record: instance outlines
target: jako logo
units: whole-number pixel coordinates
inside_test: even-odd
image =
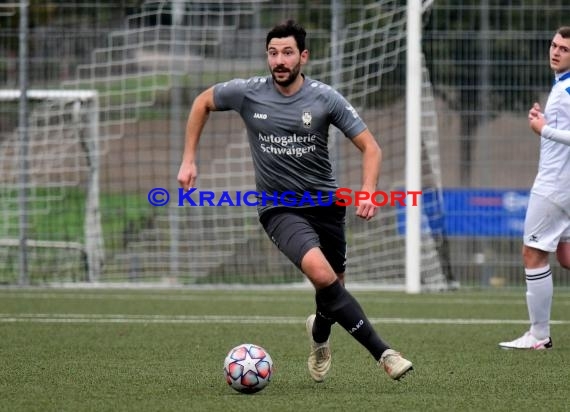
[[[352,328],[349,332],[351,334],[352,334],[358,330],[363,324],[364,323],[362,319],[356,324],[356,326]]]
[[[264,113],[254,113],[253,118],[258,119],[267,119],[268,115]]]

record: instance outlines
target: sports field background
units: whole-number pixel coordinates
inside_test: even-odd
[[[28,89],[54,92],[88,90],[97,91],[99,111],[93,101],[60,100],[32,99],[28,102],[29,145],[23,143],[18,100],[0,102],[0,284],[48,285],[53,283],[95,281],[140,283],[175,280],[182,284],[249,283],[280,284],[302,282],[302,275],[276,250],[258,223],[254,207],[167,208],[150,206],[147,196],[152,188],[163,187],[175,194],[188,110],[198,93],[216,82],[267,74],[264,52],[264,33],[277,22],[291,17],[307,25],[311,58],[304,71],[311,77],[334,85],[353,103],[383,148],[384,157],[379,189],[386,191],[401,187],[405,178],[405,33],[406,0],[319,0],[206,2],[161,0],[85,1],[29,0],[28,31],[20,30],[18,2],[0,2],[0,95],[20,88],[20,36],[28,35]],[[565,22],[568,1],[424,0],[422,47],[424,56],[422,138],[434,153],[422,155],[423,187],[434,193],[456,190],[469,192],[474,208],[441,212],[441,202],[434,202],[430,242],[422,242],[430,264],[421,265],[425,274],[447,272],[464,287],[524,287],[520,254],[523,199],[504,201],[502,194],[528,190],[536,173],[539,140],[528,128],[526,112],[533,101],[545,102],[553,77],[547,63],[549,43],[556,28]],[[348,214],[349,264],[353,280],[404,285],[404,241],[399,223],[404,211],[383,207],[374,221],[362,222],[351,209]],[[254,189],[251,159],[241,119],[233,112],[213,114],[200,141],[199,187],[204,190]],[[361,154],[341,135],[330,139],[337,142],[339,185],[359,189]],[[569,286],[569,274],[553,264],[554,284]],[[500,225],[514,207],[516,220],[507,222],[519,230],[514,234]],[[343,58],[333,58],[335,39],[341,40]],[[23,167],[19,154],[26,148],[29,168]],[[336,80],[332,70],[340,61],[342,74]],[[499,195],[480,195],[480,190],[499,190]]]
[[[554,297],[552,333],[554,349],[546,352],[506,351],[496,347],[499,341],[516,337],[527,328],[527,316],[523,290],[453,292],[441,294],[409,295],[385,292],[354,292],[382,336],[414,363],[415,370],[399,382],[392,381],[378,368],[364,349],[337,325],[332,334],[333,365],[329,377],[321,385],[312,381],[305,366],[309,348],[303,322],[314,306],[310,289],[265,291],[252,288],[232,291],[200,290],[0,289],[0,411],[344,411],[348,408],[360,411],[568,411],[570,387],[570,289],[558,289]],[[263,346],[273,358],[275,369],[273,380],[266,389],[255,395],[240,395],[227,385],[222,373],[223,361],[227,351],[238,344],[250,342]]]

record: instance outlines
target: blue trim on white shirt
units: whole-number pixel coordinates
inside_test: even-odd
[[[570,72],[566,72],[568,73],[563,74],[563,75],[555,81],[559,82],[565,80],[569,78],[570,78]]]

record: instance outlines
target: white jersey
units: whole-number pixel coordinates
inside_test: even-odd
[[[541,136],[540,156],[538,172],[531,191],[548,199],[566,210],[570,210],[570,146]],[[570,131],[570,71],[556,76],[556,80],[548,98],[544,112],[547,126],[559,130]]]

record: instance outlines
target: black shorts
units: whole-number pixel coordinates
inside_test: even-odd
[[[259,219],[267,234],[280,251],[300,269],[302,259],[309,250],[315,247],[320,247],[324,255],[336,273],[344,273],[346,268],[346,250],[345,223],[346,207],[333,204],[329,206],[321,206],[302,208],[294,208],[278,207],[270,209],[262,213]]]

